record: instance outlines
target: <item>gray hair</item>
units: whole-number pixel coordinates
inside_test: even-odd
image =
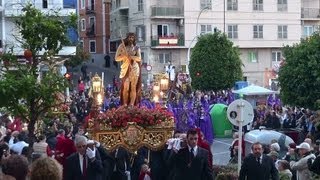
[[[76,135],[74,142],[75,145],[77,145],[81,143],[87,144],[87,138],[84,136],[80,135]]]

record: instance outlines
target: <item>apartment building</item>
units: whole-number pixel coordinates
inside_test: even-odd
[[[192,38],[202,33],[210,33],[216,28],[226,33],[229,38],[234,44],[240,48],[241,58],[244,65],[243,70],[245,79],[249,82],[267,87],[271,85],[271,81],[277,78],[275,71],[283,57],[281,49],[285,45],[291,45],[300,41],[301,35],[301,0],[295,0],[288,1],[284,0],[231,0],[218,0],[214,1],[206,0],[201,0],[195,4],[185,0],[185,13],[186,39],[186,44],[192,47],[196,42],[191,43]],[[196,35],[197,28],[200,29]]]
[[[120,35],[118,30],[121,29],[123,37],[128,31],[137,33],[138,44],[142,49],[143,63],[152,67],[152,71],[143,70],[144,83],[152,79],[152,74],[164,71],[164,66],[171,62],[175,66],[177,71],[187,71],[188,59],[188,50],[192,49],[196,43],[198,35],[208,33],[212,33],[216,29],[226,33],[229,38],[234,44],[240,48],[241,57],[243,64],[244,79],[255,84],[267,87],[277,78],[277,71],[280,63],[283,58],[282,47],[286,45],[291,45],[295,43],[299,43],[302,38],[309,36],[317,30],[320,21],[319,10],[319,0],[240,0],[196,0],[192,1],[188,0],[177,0],[173,1],[159,0],[112,0],[111,22],[111,42],[110,49],[111,53],[115,51],[119,41]],[[116,27],[112,23],[117,23]]]
[[[64,5],[64,0],[47,1],[49,0],[38,0],[28,1],[14,0],[10,1],[2,0],[2,4],[3,10],[1,14],[1,32],[0,30],[1,36],[1,44],[7,49],[13,47],[13,52],[18,56],[23,56],[24,49],[22,48],[20,43],[17,41],[17,37],[20,37],[19,31],[16,27],[15,22],[15,16],[21,15],[23,7],[29,2],[33,4],[36,8],[41,10],[44,13],[48,13],[53,10],[59,10],[59,15],[62,17],[67,16],[71,13],[76,13],[76,8],[75,4],[69,3],[69,6]],[[69,33],[70,40],[74,42],[77,38],[76,31],[71,29],[70,28]],[[63,53],[68,53],[68,49],[76,49],[74,48],[68,48],[61,51]]]
[[[79,26],[79,31],[80,43],[83,48],[85,52],[90,53],[92,61],[99,65],[104,66],[110,64],[109,51],[110,26],[110,0],[79,0],[78,4]],[[107,64],[106,62],[109,58],[109,62]]]
[[[184,0],[172,1],[158,1],[152,0],[148,1],[144,0],[112,0],[112,8],[110,17],[111,21],[110,53],[114,56],[115,53],[118,46],[121,42],[121,38],[124,38],[128,32],[135,32],[137,37],[137,45],[140,46],[143,64],[142,69],[142,76],[144,85],[149,84],[152,79],[154,73],[165,72],[165,65],[168,65],[170,61],[171,63],[176,66],[176,69],[180,69],[184,65],[182,59],[186,58],[186,47],[184,44],[184,28],[183,23],[184,17],[183,8]]]

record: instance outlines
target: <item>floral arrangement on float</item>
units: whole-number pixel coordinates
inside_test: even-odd
[[[166,109],[159,107],[153,109],[149,109],[145,107],[127,106],[121,106],[121,107],[108,110],[103,113],[97,113],[94,117],[89,120],[87,129],[91,138],[99,141],[104,147],[110,151],[114,150],[120,146],[132,153],[136,152],[140,147],[144,146],[155,151],[163,149],[168,139],[172,138],[175,123],[174,122],[173,113],[167,111]]]
[[[174,113],[169,112],[165,109],[159,108],[149,109],[145,107],[141,107],[141,108],[134,106],[122,106],[117,109],[114,108],[106,111],[106,112],[98,114],[97,118],[95,119],[100,123],[98,124],[103,124],[108,127],[111,128],[123,128],[128,126],[128,123],[135,123],[135,124],[144,128],[157,127],[165,127],[170,126],[174,123],[173,114]]]

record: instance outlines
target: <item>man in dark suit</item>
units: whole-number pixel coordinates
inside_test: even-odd
[[[196,130],[194,129],[190,129],[187,133],[187,147],[179,150],[177,154],[174,155],[175,171],[174,179],[177,180],[211,180],[213,179],[212,172],[209,167],[208,164],[208,151],[202,148],[197,146],[198,138],[198,134]]]
[[[278,172],[272,159],[272,158],[266,155],[263,155],[263,151],[262,144],[258,142],[257,142],[252,145],[252,152],[254,153],[249,154],[244,160],[240,171],[240,175],[239,180],[258,180],[256,179],[263,180],[270,180],[270,178],[273,180],[279,180],[279,177]]]
[[[87,145],[87,141],[86,137],[79,135],[75,137],[75,144],[77,151],[78,152],[74,153],[67,158],[66,175],[66,180],[103,180],[101,179],[102,169],[103,169],[102,164],[99,153],[98,152],[94,146],[92,147],[88,147]]]
[[[130,174],[130,164],[129,153],[124,148],[120,147],[119,147],[111,153],[111,155],[114,159],[111,166],[111,175],[112,173],[111,179],[114,180],[127,180],[127,178]]]

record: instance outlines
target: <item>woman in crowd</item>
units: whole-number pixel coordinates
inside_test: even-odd
[[[31,171],[30,180],[62,180],[62,167],[55,159],[48,157],[42,157],[33,162],[31,166]]]

